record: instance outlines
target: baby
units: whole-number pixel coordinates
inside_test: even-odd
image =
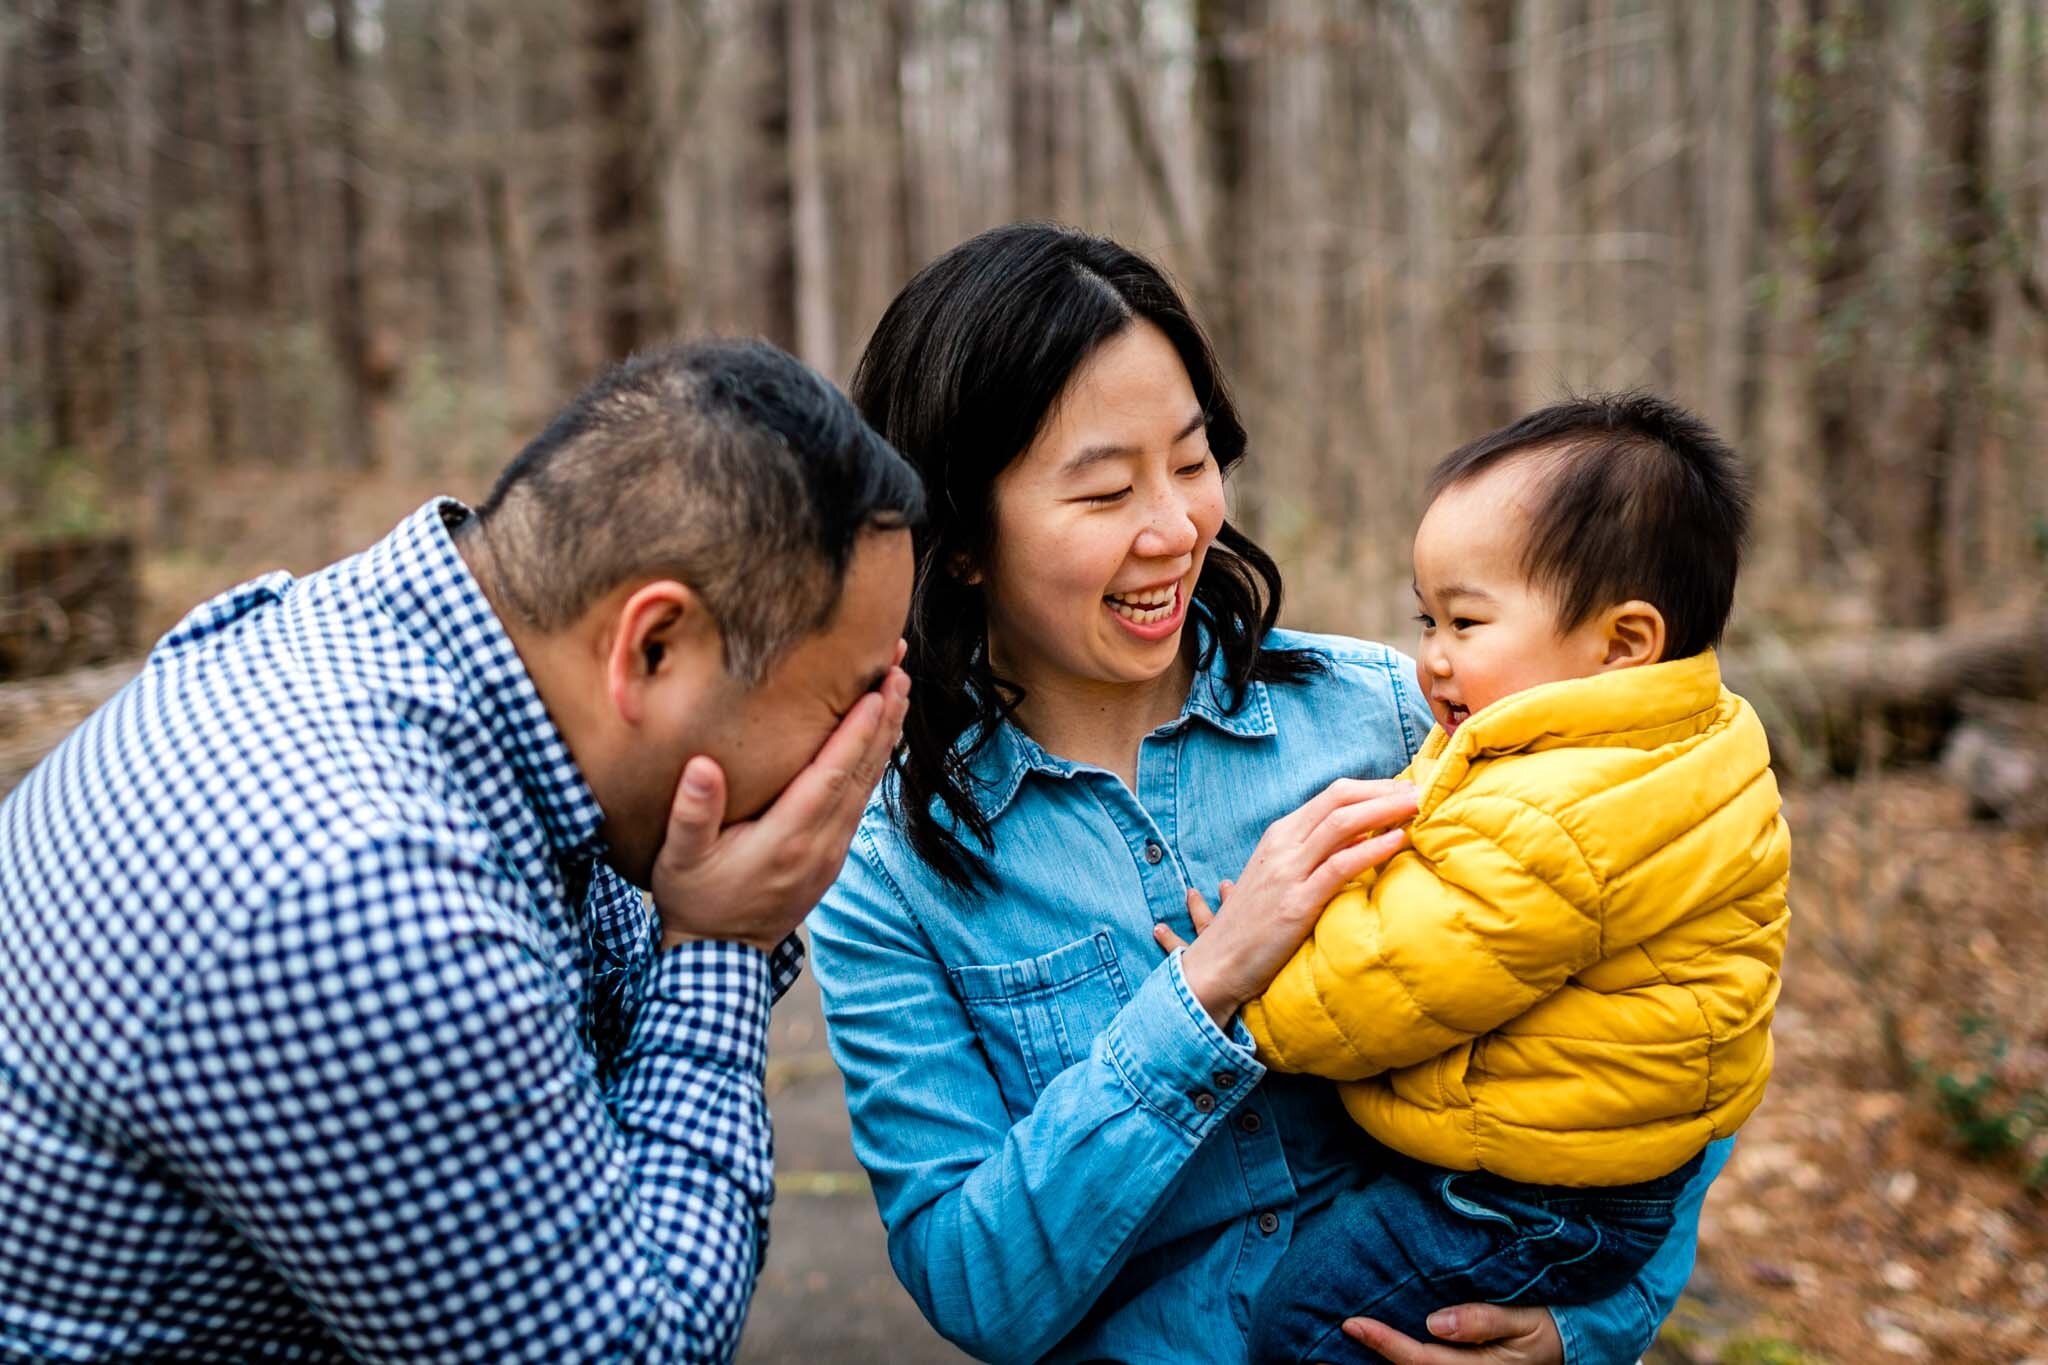
[[[1421,1338],[1429,1311],[1467,1301],[1564,1305],[1597,1301],[1631,1281],[1669,1233],[1675,1204],[1710,1141],[1732,1134],[1758,1104],[1772,1064],[1769,1032],[1786,934],[1789,845],[1762,727],[1748,704],[1722,687],[1714,649],[1729,612],[1750,503],[1740,461],[1699,419],[1660,398],[1634,394],[1557,403],[1453,453],[1435,469],[1413,552],[1421,634],[1417,678],[1438,722],[1405,775],[1419,790],[1408,850],[1331,900],[1311,937],[1243,1017],[1269,1066],[1330,1077],[1372,1144],[1376,1179],[1303,1220],[1255,1315],[1255,1360],[1377,1360],[1336,1328],[1345,1316],[1368,1315]]]

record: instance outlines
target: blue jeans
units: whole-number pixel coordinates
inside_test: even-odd
[[[1342,1194],[1298,1225],[1291,1246],[1270,1277],[1254,1311],[1251,1357],[1254,1362],[1376,1362],[1383,1358],[1342,1334],[1339,1324],[1348,1316],[1372,1316],[1420,1340],[1431,1340],[1424,1319],[1437,1309],[1467,1302],[1567,1306],[1599,1300],[1631,1282],[1672,1230],[1675,1203],[1702,1162],[1697,1155],[1677,1171],[1655,1180],[1621,1187],[1530,1186],[1484,1172],[1447,1172],[1386,1151],[1377,1179]]]

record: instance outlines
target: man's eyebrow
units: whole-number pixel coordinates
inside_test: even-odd
[[[1072,475],[1104,460],[1135,455],[1141,452],[1136,447],[1118,444],[1102,444],[1084,448],[1068,459],[1061,467],[1061,475]],[[1173,438],[1171,444],[1177,444],[1207,425],[1207,412],[1196,412]]]

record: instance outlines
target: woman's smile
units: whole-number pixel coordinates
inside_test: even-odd
[[[1140,640],[1151,643],[1176,635],[1184,622],[1187,594],[1185,582],[1176,581],[1162,586],[1104,595],[1103,602],[1110,613],[1124,629]]]

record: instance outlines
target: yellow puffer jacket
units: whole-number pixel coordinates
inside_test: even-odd
[[[1760,722],[1745,701],[1723,689],[1713,653],[1542,686],[1506,698],[1472,716],[1451,739],[1436,728],[1406,774],[1421,789],[1411,848],[1331,900],[1310,939],[1243,1016],[1269,1066],[1344,1080],[1343,1099],[1353,1118],[1386,1145],[1444,1169],[1481,1169],[1524,1182],[1578,1185],[1629,1184],[1671,1172],[1711,1140],[1734,1132],[1758,1104],[1772,1065],[1769,1033],[1787,930],[1788,836]]]

